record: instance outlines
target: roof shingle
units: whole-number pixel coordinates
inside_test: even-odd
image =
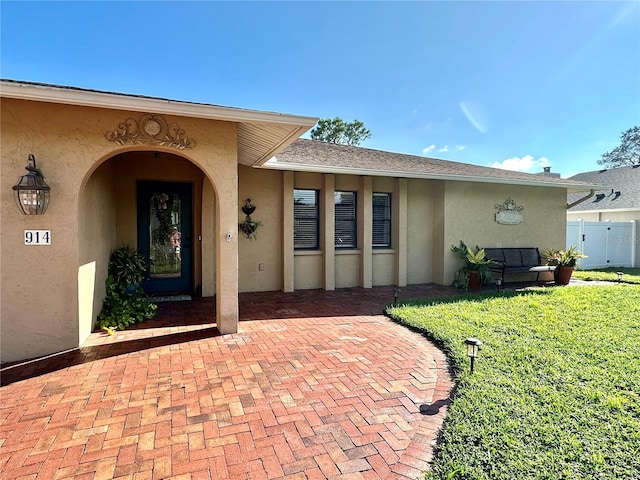
[[[638,165],[621,167],[604,170],[587,172],[581,173],[570,177],[570,180],[577,180],[602,186],[598,191],[598,195],[570,209],[571,212],[581,211],[627,209],[640,209],[640,164]],[[568,194],[568,204],[576,200],[581,195]]]
[[[267,168],[274,168],[296,170],[308,170],[337,173],[367,174],[374,176],[390,176],[414,178],[426,178],[494,183],[508,183],[545,186],[564,187],[576,191],[589,190],[593,185],[581,181],[505,170],[445,160],[406,154],[389,152],[359,147],[333,144],[314,140],[299,139],[264,165]]]

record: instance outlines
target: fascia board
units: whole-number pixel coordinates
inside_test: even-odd
[[[603,213],[617,213],[638,212],[640,215],[640,208],[623,208],[613,209],[601,208],[603,209],[591,210],[568,210],[566,213],[574,215],[590,214]]]
[[[421,173],[401,171],[383,170],[371,170],[350,168],[350,167],[304,165],[296,164],[290,164],[279,162],[273,162],[271,158],[269,161],[263,164],[260,168],[309,172],[372,176],[426,179],[437,180],[500,184],[557,188],[567,189],[572,193],[576,193],[590,190],[597,187],[602,189],[602,186],[566,184],[556,183],[548,183],[541,181],[536,181],[517,179],[509,179],[463,175],[459,175],[428,173]]]
[[[100,108],[174,115],[234,122],[261,123],[273,123],[285,125],[302,126],[309,128],[317,123],[318,117],[301,116],[210,105],[185,102],[157,98],[132,96],[113,93],[81,90],[44,85],[35,85],[1,81],[0,86],[0,96],[8,98]]]

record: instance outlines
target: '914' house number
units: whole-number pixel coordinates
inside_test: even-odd
[[[51,230],[24,230],[24,245],[51,245]]]

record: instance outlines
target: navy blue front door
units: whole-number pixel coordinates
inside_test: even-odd
[[[189,183],[138,181],[137,188],[138,250],[150,264],[148,278],[142,285],[146,293],[192,293],[192,237],[191,228],[192,206],[192,185]]]

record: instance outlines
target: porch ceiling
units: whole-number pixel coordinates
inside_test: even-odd
[[[116,93],[39,83],[4,80],[0,81],[0,97],[73,105],[161,114],[226,121],[238,124],[238,163],[253,166],[261,165],[294,141],[317,122],[318,118],[244,109],[191,102],[178,101],[160,98]]]

